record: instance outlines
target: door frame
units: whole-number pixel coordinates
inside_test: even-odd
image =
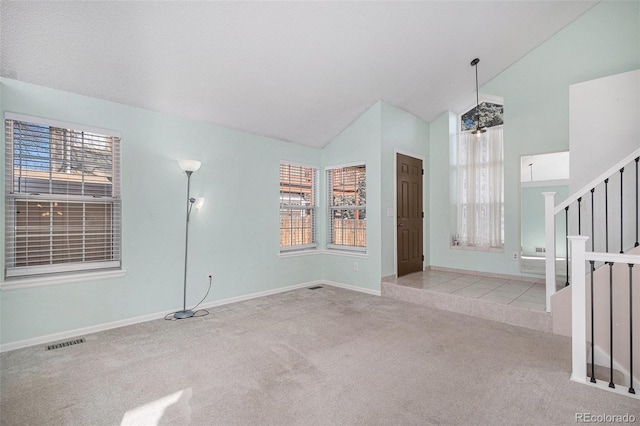
[[[398,210],[397,201],[397,156],[400,154],[417,159],[422,161],[423,170],[427,173],[426,164],[426,157],[417,153],[401,149],[394,147],[393,163],[394,177],[394,189],[393,193],[394,201],[393,227],[394,231],[394,272],[396,279],[398,276],[398,262],[397,255],[398,257],[397,236],[397,208]],[[424,174],[423,176],[422,183],[423,195],[422,199],[423,203],[422,208],[425,213],[425,220],[427,217],[427,213],[425,206],[427,201],[424,195],[425,183]],[[423,226],[422,230],[423,236],[423,253],[426,254],[424,247],[427,242],[425,235],[425,224],[423,219]],[[426,259],[422,265],[422,269],[424,270]]]

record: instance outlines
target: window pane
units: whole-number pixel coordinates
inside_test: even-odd
[[[281,163],[280,168],[280,247],[291,247],[316,244],[315,221],[315,210],[317,203],[317,168]]]
[[[366,172],[364,164],[363,166],[348,167],[344,168],[331,170],[332,206],[366,206]]]
[[[112,205],[103,203],[99,204],[31,201],[16,201],[15,206],[15,246],[12,252],[16,267],[47,265],[75,262],[104,262],[114,260],[116,254],[113,248],[113,218]]]
[[[366,247],[366,221],[364,217],[366,211],[362,210],[350,210],[331,209],[331,224],[332,228],[331,243],[335,245],[339,245],[361,247]]]
[[[366,165],[359,165],[327,170],[328,186],[330,212],[329,235],[330,244],[351,247],[366,247]]]
[[[82,195],[108,197],[112,195],[113,158],[113,138],[89,133],[45,126],[33,123],[16,122],[14,126],[13,163],[14,178],[13,193]]]
[[[280,209],[280,247],[286,247],[300,245],[306,245],[314,243],[313,237],[314,209]]]

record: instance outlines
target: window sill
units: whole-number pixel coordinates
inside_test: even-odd
[[[368,253],[367,255],[366,249],[351,249],[346,247],[340,246],[330,246],[322,252],[325,254],[340,256],[352,257],[361,258],[368,258]]]
[[[49,286],[77,282],[117,278],[124,277],[128,271],[119,269],[117,270],[112,270],[89,272],[80,273],[38,277],[20,278],[13,278],[7,281],[0,283],[0,290],[5,291]]]
[[[504,253],[504,248],[502,247],[494,247],[478,246],[450,245],[450,249],[457,250],[476,251],[496,253]]]
[[[314,248],[307,248],[305,249],[291,250],[281,251],[278,253],[278,257],[283,258],[295,257],[313,255],[318,254],[318,250]]]
[[[366,252],[352,251],[345,249],[340,249],[331,248],[327,249],[303,250],[294,251],[280,252],[278,255],[279,258],[286,258],[303,256],[318,255],[324,254],[338,256],[361,258],[368,258],[368,254]]]

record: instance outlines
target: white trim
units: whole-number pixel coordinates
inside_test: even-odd
[[[314,243],[310,244],[305,244],[288,246],[280,247],[280,253],[284,253],[294,251],[300,251],[312,249],[317,247],[318,245],[317,243]]]
[[[289,257],[305,256],[310,255],[317,254],[317,243],[312,245],[307,245],[303,247],[301,246],[290,246],[293,248],[281,248],[279,254],[278,252],[278,257],[286,258]]]
[[[116,131],[83,125],[79,124],[44,118],[9,112],[4,112],[4,119],[15,120],[61,128],[66,129],[73,129],[73,130],[99,134],[106,136],[121,138],[121,133]]]
[[[360,161],[358,162],[354,162],[341,164],[330,166],[325,166],[325,171],[338,169],[350,167],[365,166],[366,168],[366,162],[364,161]]]
[[[554,213],[557,214],[559,213],[572,203],[589,192],[593,188],[594,188],[617,172],[622,168],[633,162],[636,158],[640,156],[640,148],[638,148],[613,166],[594,179],[582,188],[571,195],[555,208]]]
[[[305,250],[298,250],[300,251],[293,250],[290,252],[282,253],[284,252],[278,253],[278,257],[283,258],[303,256],[316,255],[330,255],[347,257],[360,258],[364,259],[368,258],[368,254],[365,252],[359,252],[348,249],[337,249],[327,249]]]
[[[366,210],[366,205],[359,205],[357,206],[349,205],[347,206],[330,206],[329,209],[332,210],[346,210],[351,211],[362,210]]]
[[[6,267],[6,279],[13,279],[21,277],[33,277],[38,275],[62,273],[70,273],[84,271],[103,271],[109,269],[119,269],[121,265],[119,260],[115,261],[93,262],[83,262],[63,263],[50,265],[15,267]]]
[[[331,252],[335,250],[346,252],[357,253],[366,253],[366,247],[362,247],[356,246],[345,245],[327,244],[327,252]]]
[[[316,165],[308,164],[292,161],[284,160],[280,160],[280,165],[289,165],[301,167],[306,168],[311,168],[319,171],[320,170],[320,166]]]
[[[93,272],[46,276],[27,278],[18,278],[0,283],[0,291],[8,291],[32,288],[87,281],[118,278],[126,276],[127,271],[122,269],[116,270],[94,271]]]
[[[585,259],[588,260],[607,262],[621,263],[632,264],[640,264],[640,255],[624,254],[613,253],[593,252],[585,252]]]
[[[501,253],[505,253],[504,247],[477,246],[469,245],[450,245],[449,248],[455,250],[459,250],[478,251],[482,252]]]
[[[131,318],[109,322],[81,328],[66,331],[8,343],[0,345],[0,353],[80,336],[99,332],[154,320],[162,319],[167,315],[180,310],[180,308],[159,312]],[[320,280],[314,280],[316,281],[307,282],[245,295],[203,303],[200,308],[204,309],[238,302],[285,292],[302,288],[325,284],[331,286],[378,296],[380,296],[382,292],[332,281]]]
[[[541,187],[550,186],[554,186],[569,185],[569,179],[558,179],[554,180],[544,180],[529,182],[531,181],[521,182],[521,188]]]
[[[331,286],[359,292],[376,296],[381,296],[381,290],[375,290],[362,287],[330,281],[328,280],[320,280],[320,282]]]

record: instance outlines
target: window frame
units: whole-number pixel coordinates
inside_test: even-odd
[[[345,251],[345,252],[366,253],[367,251],[366,237],[367,233],[366,220],[366,194],[365,197],[365,203],[360,205],[352,205],[344,206],[334,205],[333,188],[332,176],[335,170],[343,170],[351,168],[363,168],[365,177],[365,192],[367,179],[366,168],[366,162],[362,161],[325,167],[326,182],[327,216],[327,249]],[[365,245],[363,246],[340,244],[336,244],[334,240],[333,223],[333,212],[338,210],[351,211],[363,211],[365,218],[363,220],[365,224],[364,232],[365,234]]]
[[[311,217],[311,243],[285,245],[287,246],[278,245],[280,253],[289,253],[304,250],[316,249],[318,246],[318,220],[317,220],[319,205],[319,167],[314,165],[304,164],[291,161],[281,160],[279,164],[280,177],[279,178],[279,192],[280,196],[279,209],[280,213],[279,215],[280,225],[279,227],[280,241],[282,241],[282,214],[283,210],[299,211],[303,217],[306,210]],[[311,197],[309,205],[283,203],[282,190],[283,186],[282,175],[282,166],[288,166],[299,167],[303,169],[307,169],[311,172],[312,178],[310,186]]]
[[[474,104],[466,108],[461,113],[457,114],[456,127],[457,128],[454,151],[456,156],[454,161],[456,169],[456,192],[455,190],[456,198],[455,202],[457,219],[455,230],[456,234],[452,238],[451,247],[458,249],[468,249],[495,252],[504,252],[505,232],[504,222],[505,218],[504,187],[504,142],[502,150],[502,158],[499,160],[492,159],[482,163],[477,163],[485,167],[492,163],[497,162],[502,168],[502,197],[500,201],[501,205],[501,243],[497,246],[491,245],[465,244],[460,222],[464,211],[461,211],[461,205],[462,192],[464,191],[463,184],[460,180],[461,168],[468,170],[476,167],[467,163],[461,164],[459,148],[460,138],[462,134],[470,134],[472,130],[462,130],[462,119],[464,115],[476,109],[478,105]],[[481,95],[479,101],[480,105],[487,103],[498,105],[503,108],[502,113],[503,123],[488,127],[481,127],[487,129],[499,127],[503,133],[504,123],[504,101],[501,97],[486,95]],[[465,211],[469,211],[466,207],[472,203],[467,202],[462,204],[465,206]],[[486,205],[489,203],[476,203]]]
[[[125,272],[122,268],[121,180],[120,155],[121,137],[119,132],[48,119],[7,112],[4,114],[5,136],[5,182],[4,189],[5,211],[4,224],[5,232],[3,289],[10,288],[21,288],[75,281],[82,279],[123,276]],[[41,180],[48,183],[50,190],[41,193],[16,190],[14,171],[15,167],[14,158],[17,141],[13,130],[16,123],[25,123],[33,127],[48,128],[49,135],[58,134],[63,136],[70,146],[78,148],[76,137],[80,135],[91,138],[91,145],[80,147],[81,159],[72,158],[81,165],[76,166],[83,170],[87,163],[84,156],[87,152],[101,150],[107,147],[107,138],[112,145],[109,154],[108,174],[101,176],[110,182],[108,195],[97,195],[91,192],[85,194],[85,177],[85,173],[80,173],[83,194],[78,195],[69,190],[69,181],[60,180],[68,186],[65,191],[52,190],[55,181],[51,163],[53,160],[50,151],[44,162],[48,165],[49,177]],[[108,225],[105,240],[110,248],[105,253],[109,256],[99,255],[100,259],[86,259],[92,257],[90,243],[84,244],[79,251],[81,260],[69,262],[51,260],[62,253],[61,245],[55,243],[54,219],[49,220],[48,231],[51,240],[45,247],[50,259],[47,264],[17,266],[16,261],[22,252],[26,254],[30,250],[16,251],[14,248],[18,241],[17,230],[16,202],[27,206],[31,203],[46,203],[52,206],[63,204],[64,208],[77,210],[82,205],[82,213],[80,217],[83,241],[90,232],[91,210],[95,208],[102,209],[104,221]],[[61,236],[70,235],[72,225],[66,225]],[[104,140],[104,144],[93,145],[95,135]],[[53,143],[50,138],[46,143],[49,151]]]

